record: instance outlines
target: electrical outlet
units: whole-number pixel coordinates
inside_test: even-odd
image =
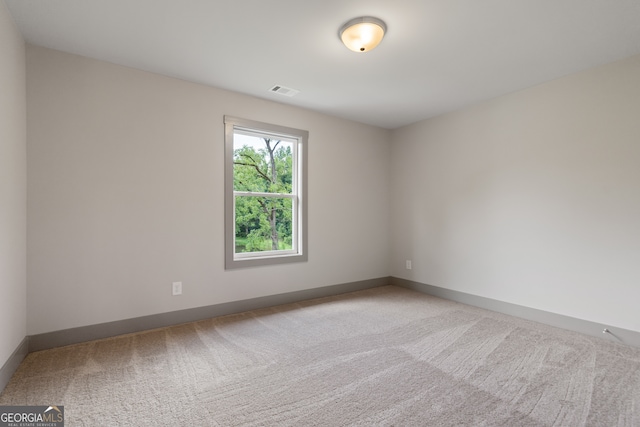
[[[412,268],[412,261],[410,260],[406,260],[406,264],[405,266],[407,270],[411,270]]]
[[[173,282],[172,285],[172,295],[174,296],[181,295],[182,293],[182,282]]]

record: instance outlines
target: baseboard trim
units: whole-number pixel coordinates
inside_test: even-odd
[[[597,323],[528,307],[452,290],[395,277],[390,277],[390,284],[418,291],[422,293],[465,304],[537,322],[556,327],[573,331],[600,338],[607,339],[620,343],[640,348],[640,332],[624,329],[609,325]],[[605,328],[610,331],[606,334],[602,334]]]
[[[25,337],[5,363],[0,370],[0,393],[3,391],[13,375],[16,371],[20,364],[25,358],[29,351],[29,337]]]
[[[67,329],[34,335],[30,337],[28,350],[32,352],[131,333],[170,326],[226,315],[318,298],[327,297],[387,285],[391,282],[389,277],[378,278],[341,284],[249,299],[146,316],[105,323]]]

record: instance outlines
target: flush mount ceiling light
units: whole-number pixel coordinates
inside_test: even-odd
[[[341,28],[339,32],[339,37],[348,49],[357,52],[364,52],[374,49],[382,40],[386,30],[386,25],[382,20],[372,17],[358,17],[346,22]]]

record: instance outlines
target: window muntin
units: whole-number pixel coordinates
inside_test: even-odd
[[[307,260],[306,247],[306,180],[304,175],[306,171],[306,144],[308,133],[304,131],[235,118],[225,117],[226,175],[225,184],[226,268],[274,264]]]

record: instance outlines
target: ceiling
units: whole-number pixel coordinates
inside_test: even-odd
[[[248,0],[5,0],[26,42],[293,105],[356,121],[392,129],[579,71],[640,53],[640,0]],[[338,39],[338,30],[344,22],[364,14],[385,20],[388,30],[385,39],[375,50],[362,54],[351,52]],[[299,90],[299,94],[291,98],[268,91],[276,84]]]

